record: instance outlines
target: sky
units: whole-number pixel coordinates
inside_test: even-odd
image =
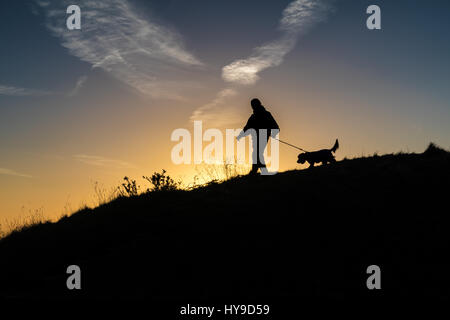
[[[133,178],[147,188],[141,176],[165,169],[172,176],[188,185],[199,173],[193,164],[175,165],[171,159],[171,150],[177,144],[169,139],[174,129],[185,128],[193,133],[193,121],[202,119],[204,128],[242,128],[251,113],[250,100],[258,96],[280,125],[280,138],[308,150],[330,148],[337,137],[342,145],[335,156],[339,159],[396,152],[423,152],[430,141],[450,149],[450,43],[448,39],[450,2],[443,0],[353,1],[347,0],[257,0],[195,0],[103,0],[5,0],[0,2],[0,192],[0,221],[42,210],[47,217],[56,218],[86,205],[96,204],[95,182],[107,193],[119,185],[124,175]],[[280,144],[280,171],[304,168],[296,163],[298,151]],[[68,30],[66,8],[74,3],[81,8],[81,30]],[[381,30],[368,30],[366,8],[374,3],[381,8]]]

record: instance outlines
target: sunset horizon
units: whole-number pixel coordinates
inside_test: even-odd
[[[414,5],[385,3],[381,30],[368,30],[365,26],[367,1],[352,5],[338,1],[318,1],[307,19],[302,20],[293,13],[296,3],[288,0],[262,3],[256,1],[215,3],[213,7],[204,1],[189,4],[179,1],[145,3],[137,1],[112,1],[105,6],[78,0],[82,9],[81,30],[66,30],[66,2],[38,1],[2,4],[1,34],[5,44],[0,72],[1,155],[0,162],[1,217],[10,219],[40,209],[49,218],[56,219],[70,207],[73,212],[83,205],[96,205],[93,183],[97,182],[107,190],[118,187],[125,176],[140,180],[142,176],[165,169],[173,177],[190,185],[196,173],[194,165],[175,165],[170,157],[175,143],[170,140],[171,133],[180,127],[193,131],[193,120],[202,120],[204,128],[241,129],[251,111],[250,99],[258,97],[281,125],[280,138],[308,150],[328,148],[337,137],[342,142],[336,159],[400,152],[423,152],[430,141],[448,149],[450,145],[448,98],[448,58],[450,49],[445,39],[438,45],[443,25],[448,23],[438,5],[432,8],[419,1]],[[280,145],[280,171],[305,167],[296,163],[297,152],[288,146]],[[234,24],[225,23],[230,16]],[[414,23],[422,19],[430,23]]]

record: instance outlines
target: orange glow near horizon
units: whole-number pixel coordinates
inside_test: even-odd
[[[117,117],[107,118],[108,123],[104,122],[104,132],[98,133],[98,128],[85,126],[82,132],[66,132],[67,136],[50,136],[51,145],[60,145],[59,153],[49,145],[41,151],[20,151],[20,157],[13,158],[9,166],[30,176],[3,176],[0,185],[1,202],[0,209],[0,220],[29,214],[42,208],[44,215],[54,220],[62,215],[73,212],[86,205],[91,207],[98,205],[98,198],[93,187],[96,181],[107,194],[121,184],[124,176],[136,179],[143,189],[150,187],[141,177],[163,169],[176,180],[181,180],[185,187],[192,185],[197,175],[197,184],[207,182],[212,177],[200,177],[198,165],[174,165],[169,157],[176,142],[170,141],[170,133],[177,128],[185,128],[192,131],[192,124],[184,118],[174,119],[169,122],[170,114],[161,113],[161,121],[153,124],[151,129],[145,127],[145,118],[151,118],[153,114],[138,108],[139,112],[126,121],[137,123],[135,127],[128,129]],[[305,109],[301,115],[284,113],[290,102],[273,99],[267,107],[273,113],[281,127],[280,138],[309,150],[330,148],[335,138],[340,138],[341,146],[336,155],[337,159],[373,154],[374,152],[389,153],[407,149],[399,143],[390,146],[376,141],[362,143],[363,136],[352,134],[356,126],[360,126],[351,119],[325,119],[321,121],[317,118],[321,114],[314,111],[322,108],[317,101],[302,102],[309,107],[309,115]],[[298,151],[280,143],[280,171],[306,167],[296,163]],[[420,152],[426,147],[427,141],[423,140],[414,146],[409,146],[408,150]],[[251,109],[246,105],[242,105],[243,115],[240,126],[244,126]],[[388,136],[388,131],[376,133],[382,136]],[[216,170],[219,180],[221,175],[220,170]],[[241,172],[250,168],[243,166]],[[203,169],[203,174],[207,176],[207,172]],[[93,117],[100,119],[101,115]]]
[[[361,19],[366,15],[361,6],[348,2],[336,3],[336,10],[330,10],[324,19],[309,19],[286,25],[292,18],[301,19],[303,14],[282,17],[290,12],[289,1],[260,2],[256,11],[253,3],[244,1],[233,3],[222,1],[206,6],[200,1],[187,4],[161,1],[156,5],[143,1],[124,2],[124,6],[100,6],[91,1],[82,1],[91,16],[103,19],[87,20],[84,32],[69,31],[57,20],[66,14],[59,1],[36,1],[37,11],[23,1],[16,1],[0,14],[5,40],[0,53],[3,62],[0,66],[0,221],[31,214],[36,210],[53,219],[99,202],[94,186],[96,181],[105,193],[110,193],[122,183],[125,176],[135,180],[144,189],[150,187],[142,177],[165,169],[173,179],[183,181],[184,187],[205,182],[215,174],[221,179],[227,176],[218,169],[213,173],[194,165],[175,165],[171,159],[171,150],[177,143],[170,140],[174,129],[185,128],[193,135],[193,120],[204,120],[203,129],[241,129],[252,112],[250,105],[251,98],[259,98],[281,127],[279,138],[307,150],[330,148],[338,137],[340,144],[336,159],[400,152],[423,152],[431,141],[446,149],[450,148],[449,65],[446,28],[445,9],[422,2],[410,7],[389,1],[390,13],[382,19],[390,29],[368,30]],[[280,143],[279,172],[307,167],[296,163],[299,151]],[[425,7],[430,18],[425,23],[411,24],[409,20],[421,18]],[[299,5],[311,14],[321,14]],[[227,23],[232,13],[233,23]]]

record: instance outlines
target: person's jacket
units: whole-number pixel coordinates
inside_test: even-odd
[[[259,106],[253,113],[248,120],[243,130],[245,133],[249,129],[255,129],[258,134],[258,129],[268,129],[268,137],[271,134],[270,129],[280,129],[277,123],[273,117],[270,112],[268,112],[263,106]]]

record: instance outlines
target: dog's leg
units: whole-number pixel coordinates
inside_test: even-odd
[[[314,167],[314,162],[311,162],[309,168],[310,169]]]

